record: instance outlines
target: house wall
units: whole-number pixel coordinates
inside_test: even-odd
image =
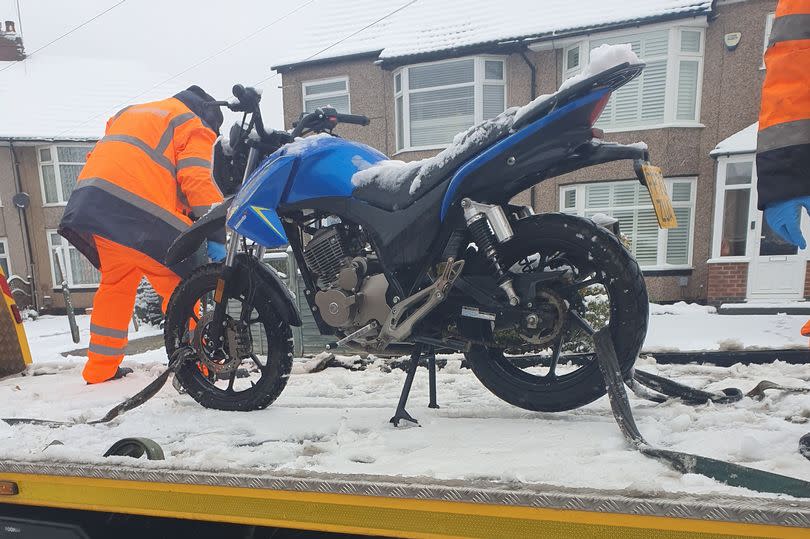
[[[14,180],[14,174],[13,163],[9,146],[0,146],[0,205],[0,236],[7,239],[9,251],[9,267],[11,275],[18,275],[25,278],[28,274],[25,249],[21,223],[21,215],[12,202],[12,198],[17,192]],[[14,148],[19,156],[20,148]]]
[[[20,146],[15,143],[14,148],[19,164],[20,178],[22,190],[30,195],[30,204],[24,215],[27,220],[31,244],[34,281],[40,310],[60,312],[66,308],[60,288],[54,288],[50,262],[49,250],[46,230],[57,228],[65,207],[44,207],[37,159],[36,148],[30,145]],[[20,212],[11,204],[11,199],[17,191],[14,178],[10,151],[8,146],[0,146],[0,199],[2,203],[0,224],[3,228],[1,235],[8,237],[11,269],[12,273],[28,277],[29,271]],[[71,297],[74,308],[79,309],[91,307],[94,289],[72,289]]]
[[[656,301],[705,301],[708,297],[709,275],[706,261],[710,258],[716,164],[708,155],[718,142],[757,120],[763,72],[760,68],[767,12],[775,11],[776,0],[750,0],[738,2],[719,2],[706,30],[700,120],[703,127],[654,129],[608,133],[606,139],[623,143],[647,142],[653,163],[661,166],[666,177],[697,176],[692,269],[683,271],[646,272],[650,297]],[[339,127],[341,135],[372,145],[390,156],[395,149],[393,79],[390,72],[382,70],[370,58],[315,66],[299,66],[283,75],[283,93],[286,120],[289,125],[302,109],[301,82],[336,76],[348,76],[353,113],[367,115],[373,120],[369,128]],[[558,211],[560,186],[582,182],[635,179],[635,175],[627,162],[614,162],[585,169],[545,181],[536,187],[533,204],[537,211]],[[527,57],[537,68],[537,94],[552,93],[561,83],[562,50],[527,51]],[[519,53],[507,56],[507,106],[523,105],[530,100],[530,70]],[[731,32],[742,32],[742,37],[736,50],[728,51],[724,44],[724,35]],[[399,152],[394,157],[407,161],[435,155],[436,151],[424,152]],[[528,193],[524,193],[517,199],[525,204],[529,201]]]

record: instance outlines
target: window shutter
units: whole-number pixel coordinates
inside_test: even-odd
[[[695,120],[698,76],[698,70],[699,62],[696,60],[682,60],[679,65],[678,92],[677,98],[676,119],[681,120]]]
[[[690,228],[691,208],[687,207],[674,208],[674,210],[678,224],[676,228],[668,230],[667,243],[667,252],[666,263],[671,264],[685,265],[689,263],[688,256],[689,239],[691,232]]]
[[[666,56],[668,53],[668,31],[645,34],[643,38],[641,57],[645,58],[657,56]]]
[[[618,220],[621,233],[630,239],[631,252],[634,252],[634,243],[633,239],[635,236],[635,210],[631,209],[625,210],[615,210],[608,212],[608,214]]]
[[[634,206],[637,202],[637,185],[625,183],[614,186],[613,199],[613,206]]]
[[[672,192],[672,202],[687,202],[691,201],[691,182],[674,182]]]
[[[698,31],[681,31],[681,52],[688,53],[700,53],[700,41],[701,33]]]
[[[456,134],[466,129],[474,123],[474,89],[471,85],[463,87],[451,88],[414,93],[410,94],[410,140],[411,146],[426,146],[444,144],[452,140]]]
[[[611,192],[610,185],[589,185],[586,189],[586,206],[589,208],[608,208],[610,205],[610,200]]]
[[[410,90],[457,84],[470,83],[474,82],[474,59],[466,59],[457,61],[413,67],[409,68],[408,79],[408,85]]]
[[[643,123],[653,123],[663,121],[665,107],[667,60],[662,61],[649,62],[642,73],[641,80],[642,87],[641,112],[641,119]]]
[[[640,265],[645,266],[657,265],[658,237],[658,233],[659,229],[658,222],[653,209],[639,209],[635,232],[633,239],[633,251]]]
[[[326,97],[307,99],[305,103],[306,107],[306,112],[311,112],[318,108],[329,106],[334,107],[338,113],[350,113],[349,100],[349,95],[341,95],[339,96]]]
[[[505,93],[505,87],[502,85],[489,85],[485,84],[483,87],[483,119],[491,119],[504,111]]]
[[[576,207],[576,193],[577,195],[576,189],[569,189],[564,192],[564,208],[569,209]]]
[[[345,79],[340,81],[336,81],[312,84],[307,84],[305,87],[305,93],[307,96],[327,93],[346,91],[346,83]]]
[[[609,102],[596,125],[600,127],[619,127],[663,122],[665,115],[667,61],[669,38],[668,31],[647,33],[634,36],[627,36],[602,40],[591,41],[591,50],[603,44],[618,44],[629,43],[633,51],[647,64],[640,76],[613,93]]]
[[[613,94],[611,100],[614,101],[614,106],[612,123],[617,126],[636,123],[639,117],[639,106],[641,95],[641,78],[636,78]]]

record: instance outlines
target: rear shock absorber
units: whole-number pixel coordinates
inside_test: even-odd
[[[515,235],[502,207],[495,205],[490,205],[476,202],[468,198],[464,198],[461,202],[467,226],[476,245],[488,261],[497,281],[499,287],[503,290],[512,306],[517,306],[521,302],[514,289],[512,280],[508,272],[508,268],[504,268],[498,248],[498,244],[507,242]]]

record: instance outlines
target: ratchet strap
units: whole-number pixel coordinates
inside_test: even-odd
[[[29,424],[56,427],[83,424],[92,425],[110,422],[121,414],[142,405],[158,393],[172,374],[193,355],[193,350],[189,347],[185,347],[178,350],[173,354],[165,371],[138,393],[120,403],[108,411],[103,418],[89,421],[58,421],[30,418],[0,418],[0,420],[10,425]]]
[[[790,495],[805,498],[810,498],[810,482],[702,456],[656,448],[647,443],[641,434],[634,420],[612,339],[608,329],[604,328],[593,334],[598,364],[604,378],[609,399],[613,413],[620,430],[630,445],[646,456],[657,459],[682,473],[693,473],[706,476],[731,486],[746,488],[756,491]]]
[[[628,387],[638,396],[654,402],[662,403],[671,398],[680,398],[685,404],[700,405],[710,401],[719,404],[726,404],[736,402],[743,398],[743,392],[736,388],[724,388],[721,393],[714,393],[693,388],[663,377],[635,369],[632,379],[627,382]],[[651,389],[654,393],[644,390],[644,387]]]

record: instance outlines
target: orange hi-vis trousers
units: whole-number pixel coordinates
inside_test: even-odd
[[[83,377],[89,383],[98,383],[110,379],[115,373],[124,356],[124,352],[128,341],[128,328],[133,313],[138,284],[145,275],[156,293],[162,297],[163,301],[162,307],[164,312],[171,295],[180,281],[180,277],[168,268],[142,253],[95,235],[94,240],[98,249],[101,268],[101,282],[94,298],[90,329],[91,333],[88,360],[83,371]]]

